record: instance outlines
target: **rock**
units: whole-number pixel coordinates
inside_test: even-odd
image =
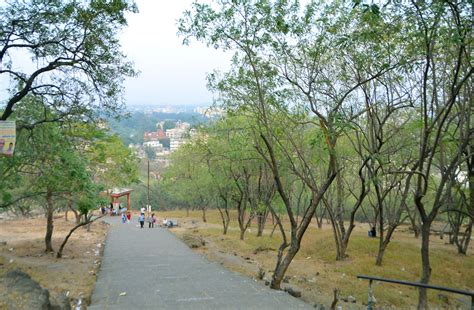
[[[32,280],[28,274],[18,270],[14,270],[7,273],[4,278],[4,283],[6,287],[6,291],[4,294],[4,299],[8,309],[50,309],[51,305],[49,297],[49,291],[41,287],[36,281]]]
[[[55,310],[70,310],[71,308],[69,296],[69,292],[62,292],[53,302],[52,309]]]
[[[128,294],[126,292],[122,292],[118,295],[121,296],[125,296]]]
[[[206,245],[204,244],[206,244],[203,238],[199,236],[195,236],[190,234],[184,234],[182,238],[183,242],[189,246],[191,248],[199,248]]]
[[[315,304],[314,307],[315,309],[320,310],[324,310],[327,308],[322,304]]]
[[[253,253],[256,254],[261,253],[259,252],[274,251],[276,250],[270,247],[260,246],[256,248]]]
[[[5,241],[0,241],[0,245],[7,245],[7,242]]]
[[[297,298],[301,297],[302,294],[301,291],[299,291],[290,287],[286,287],[288,288],[285,288],[285,291],[292,296]]]
[[[14,248],[9,248],[8,251],[13,252]]]
[[[269,280],[265,280],[265,285],[268,286],[270,285],[270,281]]]
[[[448,296],[447,296],[443,294],[439,293],[437,296],[439,300],[446,304],[449,304],[449,300]]]
[[[347,297],[348,302],[352,303],[356,303],[356,298],[350,295]]]
[[[316,278],[314,277],[313,278],[306,280],[310,283],[316,283]]]

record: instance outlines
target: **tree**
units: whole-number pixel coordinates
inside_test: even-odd
[[[56,255],[56,258],[61,258],[64,249],[71,235],[79,228],[86,225],[89,225],[95,221],[105,216],[105,214],[99,216],[92,220],[92,215],[91,211],[96,208],[96,206],[104,203],[103,201],[101,202],[99,198],[99,192],[92,190],[88,193],[89,197],[86,196],[82,197],[80,201],[77,202],[80,213],[84,217],[84,221],[76,224],[70,231],[63,241]]]
[[[472,131],[469,126],[472,113],[472,103],[461,95],[466,87],[471,88],[473,68],[470,59],[469,46],[472,33],[470,7],[467,3],[437,2],[432,4],[413,2],[401,8],[408,25],[413,25],[410,29],[413,33],[411,40],[412,49],[408,51],[410,57],[419,58],[419,64],[407,73],[407,80],[422,81],[414,85],[412,98],[420,124],[418,144],[417,164],[408,173],[414,175],[413,179],[415,186],[414,202],[419,213],[421,221],[421,258],[422,264],[421,283],[428,283],[432,272],[429,253],[430,228],[448,197],[449,190],[455,179],[453,175],[465,158],[465,154],[472,138]],[[428,308],[426,289],[420,289],[419,300],[419,308]],[[432,195],[427,195],[430,188],[434,188]]]
[[[131,65],[120,50],[117,34],[126,24],[125,13],[137,11],[135,3],[125,0],[94,0],[90,1],[70,0],[65,1],[55,0],[24,0],[12,2],[4,2],[0,7],[0,77],[10,82],[11,88],[0,120],[6,120],[11,116],[16,107],[28,95],[40,97],[36,104],[55,112],[54,119],[46,118],[38,119],[36,123],[64,120],[74,116],[82,119],[86,116],[97,115],[98,108],[104,112],[115,112],[120,110],[122,106],[120,98],[122,91],[121,83],[124,77],[136,75]],[[17,57],[20,54],[30,56],[31,62],[27,64],[23,63],[27,57]]]
[[[315,180],[311,174],[305,161],[300,155],[305,152],[296,152],[297,158],[293,161],[294,148],[300,145],[292,143],[291,138],[284,141],[289,144],[289,149],[284,146],[272,124],[283,124],[281,128],[295,126],[286,120],[287,111],[283,105],[277,105],[278,100],[271,91],[276,87],[274,77],[274,72],[265,61],[259,57],[259,52],[270,46],[269,36],[264,34],[269,29],[277,32],[286,30],[278,26],[285,13],[297,9],[297,5],[291,6],[284,3],[279,3],[274,7],[266,1],[257,1],[253,3],[238,3],[227,1],[222,1],[218,11],[214,10],[210,6],[194,3],[194,13],[186,12],[180,23],[180,30],[183,35],[195,37],[200,40],[225,50],[235,48],[237,52],[233,61],[233,70],[225,75],[224,79],[212,81],[216,83],[212,86],[230,106],[241,108],[244,115],[249,118],[251,114],[256,120],[256,125],[253,129],[252,134],[256,149],[271,171],[279,194],[283,201],[291,223],[291,241],[287,243],[287,238],[280,219],[275,212],[271,211],[273,216],[277,218],[283,238],[283,242],[278,252],[277,262],[271,284],[272,288],[279,289],[285,273],[292,260],[300,248],[301,240],[313,216],[315,209],[329,185],[335,177],[335,173],[329,173],[327,179],[323,180],[321,187],[315,184]],[[289,161],[294,173],[308,173],[304,181],[310,180],[313,191],[311,202],[307,208],[300,224],[296,222],[290,197],[291,193],[290,188],[282,178],[281,157]],[[300,167],[303,171],[296,172]],[[282,113],[278,113],[281,108]]]

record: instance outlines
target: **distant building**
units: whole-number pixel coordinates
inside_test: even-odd
[[[170,138],[170,151],[173,152],[175,151],[181,146],[187,142],[187,140],[179,139]]]
[[[158,141],[167,137],[167,136],[163,130],[158,128],[156,132],[145,132],[144,135],[144,140],[145,142],[152,141]]]
[[[158,148],[161,149],[163,148],[163,145],[158,141],[146,141],[148,142],[144,142],[143,145],[144,147],[148,147],[156,149]]]

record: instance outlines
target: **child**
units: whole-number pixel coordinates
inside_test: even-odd
[[[131,215],[130,211],[128,211],[126,216],[127,218],[127,222],[130,223],[131,219]]]
[[[124,223],[126,222],[126,217],[125,213],[122,213],[121,219],[123,224]]]
[[[144,226],[145,217],[143,213],[141,215],[140,213],[139,220],[140,224],[140,228],[143,228]]]

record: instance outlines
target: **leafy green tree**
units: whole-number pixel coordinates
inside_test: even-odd
[[[125,13],[137,11],[135,3],[125,0],[97,0],[87,1],[69,0],[65,1],[55,0],[24,0],[12,2],[1,2],[0,7],[0,76],[3,80],[9,80],[11,87],[0,121],[10,117],[18,104],[29,94],[42,98],[37,103],[39,109],[42,105],[55,112],[53,120],[63,120],[75,116],[83,119],[85,115],[97,115],[97,108],[104,112],[115,112],[120,110],[122,89],[121,84],[125,76],[132,76],[136,74],[121,52],[117,34],[126,24]],[[52,121],[52,119],[42,118],[36,122]],[[29,64],[21,64],[27,59],[32,59]],[[19,54],[28,56],[19,58]]]

